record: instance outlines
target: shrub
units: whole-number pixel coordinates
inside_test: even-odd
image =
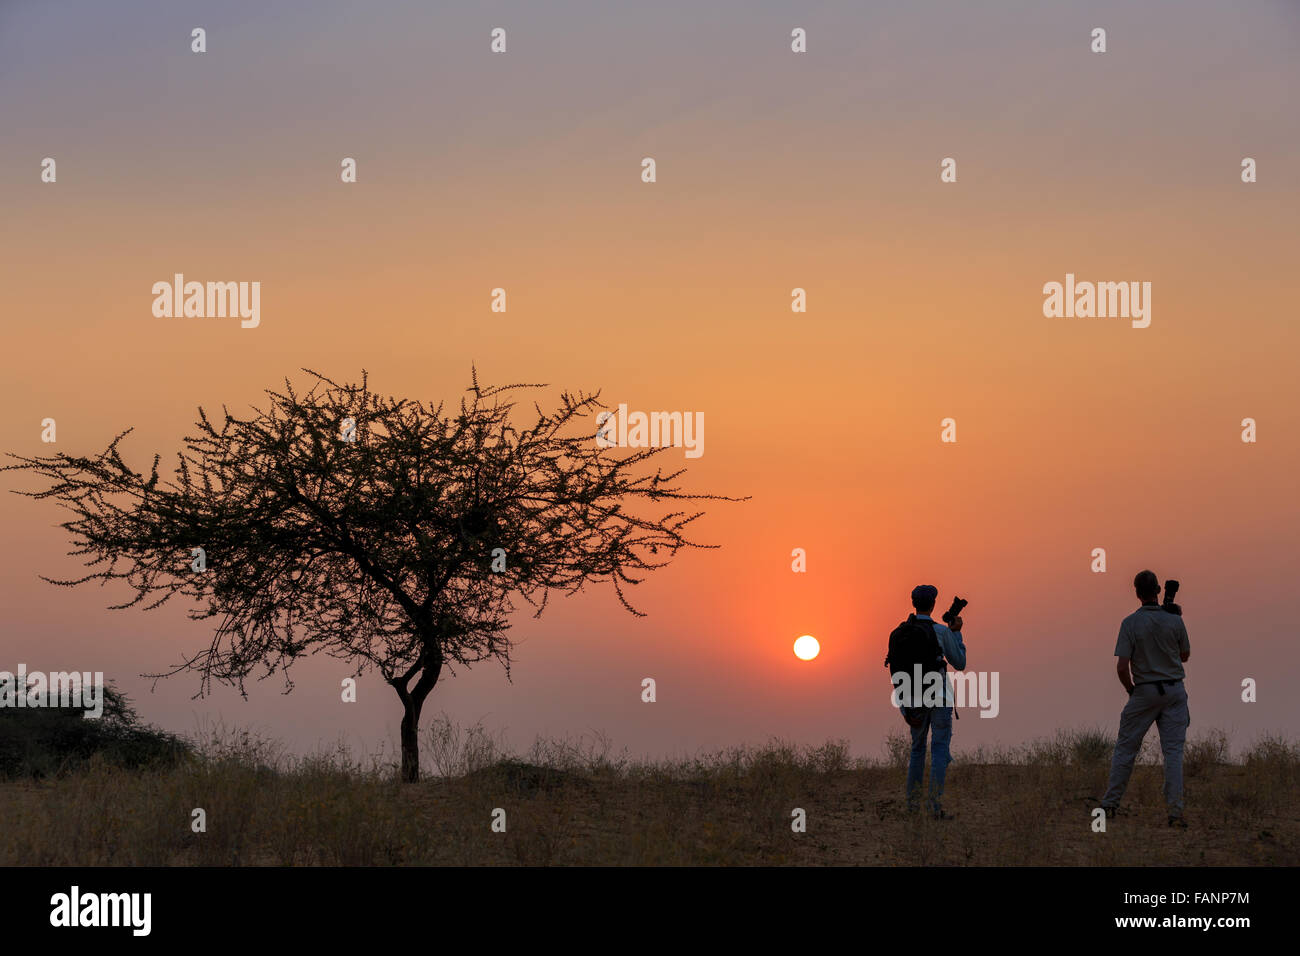
[[[178,737],[140,723],[126,696],[110,686],[104,686],[104,712],[99,719],[87,719],[81,709],[54,707],[24,708],[0,707],[0,778],[51,777],[82,769],[92,758],[131,770],[157,765],[173,764],[191,755],[191,747]]]

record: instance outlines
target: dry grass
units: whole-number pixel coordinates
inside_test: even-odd
[[[1041,865],[1300,864],[1300,826],[1295,795],[1300,749],[1285,740],[1265,737],[1234,761],[1222,732],[1193,740],[1186,758],[1187,832],[1165,827],[1159,768],[1150,749],[1135,771],[1123,814],[1102,834],[1092,832],[1090,811],[1105,783],[1111,739],[1098,731],[1064,733],[1011,751],[976,751],[951,765],[946,802],[957,818],[943,822],[904,813],[900,801],[906,746],[900,735],[888,740],[884,760],[853,760],[842,743],[807,749],[782,743],[648,765],[613,753],[605,739],[537,743],[519,758],[479,727],[464,730],[444,720],[425,733],[424,752],[433,777],[415,786],[399,785],[388,765],[361,766],[341,750],[304,759],[285,758],[271,741],[219,730],[198,743],[199,757],[171,769],[139,773],[101,764],[52,781],[0,783],[0,865],[572,865],[938,864]],[[791,832],[791,811],[798,806],[807,812],[807,833]],[[493,833],[490,826],[494,807],[506,810],[507,833]],[[191,832],[191,811],[206,810],[207,833]]]

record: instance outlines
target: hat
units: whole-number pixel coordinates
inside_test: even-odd
[[[913,606],[931,604],[937,599],[938,589],[932,585],[919,585],[912,590],[911,594],[911,598]]]

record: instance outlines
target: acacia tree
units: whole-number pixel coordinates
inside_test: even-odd
[[[237,687],[281,673],[290,691],[289,666],[304,656],[321,651],[354,665],[356,676],[375,668],[401,699],[401,777],[412,783],[419,777],[418,730],[423,704],[445,671],[494,657],[509,671],[512,642],[507,633],[516,598],[542,613],[552,592],[575,593],[591,582],[609,582],[622,605],[639,616],[624,590],[686,548],[714,547],[689,540],[685,528],[703,513],[680,509],[682,500],[738,500],[683,492],[676,483],[684,468],[666,474],[648,460],[666,449],[600,448],[588,419],[604,407],[598,393],[561,393],[558,410],[545,412],[535,401],[526,426],[517,426],[513,392],[545,386],[479,387],[476,371],[458,409],[375,394],[364,371],[360,383],[340,384],[304,368],[313,381],[309,390],[266,391],[270,404],[241,418],[224,407],[219,425],[199,407],[196,435],[186,438],[172,478],[160,478],[157,455],[147,476],[129,468],[118,449],[129,428],[95,456],[21,457],[1,470],[25,470],[49,480],[47,489],[17,493],[57,500],[74,515],[63,524],[89,573],[71,580],[44,579],[60,586],[123,580],[135,595],[115,608],[156,608],[177,595],[192,602],[189,617],[216,623],[210,643],[158,677],[196,670],[201,698],[214,680]]]

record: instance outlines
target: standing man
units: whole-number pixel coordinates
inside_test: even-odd
[[[1109,787],[1101,802],[1107,817],[1113,817],[1127,786],[1139,748],[1153,721],[1157,725],[1164,761],[1164,795],[1167,802],[1170,826],[1185,828],[1182,769],[1184,745],[1189,716],[1183,664],[1191,657],[1188,635],[1181,615],[1168,612],[1156,603],[1161,589],[1155,573],[1145,569],[1134,578],[1134,589],[1143,606],[1122,621],[1115,651],[1118,677],[1130,697],[1121,714],[1119,730],[1110,772]]]
[[[912,744],[906,784],[907,807],[916,811],[925,767],[927,734],[932,734],[930,781],[927,808],[936,819],[947,819],[951,816],[942,809],[941,802],[947,767],[951,760],[950,751],[954,701],[952,685],[945,670],[943,678],[944,688],[944,706],[922,708],[916,716],[914,724],[910,718]],[[966,652],[961,635],[962,621],[959,615],[954,617],[951,630],[943,623],[934,621],[931,616],[939,592],[933,585],[922,585],[912,589],[911,600],[915,613],[911,619],[934,634],[943,658],[938,664],[941,670],[945,661],[959,671],[966,667]]]

